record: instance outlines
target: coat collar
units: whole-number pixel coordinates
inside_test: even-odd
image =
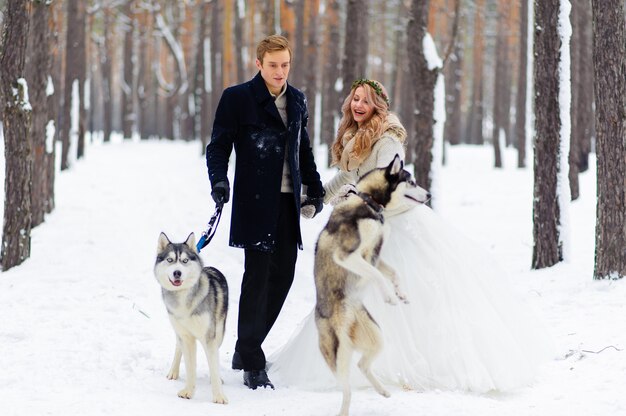
[[[272,97],[259,71],[251,81],[252,89],[257,102],[271,115],[283,124],[281,118],[275,105]],[[295,115],[295,102],[293,92],[291,87],[287,82],[285,95],[287,100],[287,109],[288,123]]]

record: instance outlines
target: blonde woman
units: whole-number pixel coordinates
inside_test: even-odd
[[[393,306],[386,304],[374,290],[366,295],[365,305],[383,333],[384,348],[373,364],[373,370],[384,383],[415,390],[438,389],[484,392],[493,390],[506,391],[528,384],[532,381],[539,364],[551,356],[552,350],[550,342],[526,307],[511,290],[505,277],[486,253],[447,224],[425,205],[407,206],[402,209],[383,213],[391,231],[382,248],[381,257],[396,270],[401,287],[411,303]],[[325,203],[342,197],[348,187],[373,168],[387,166],[396,154],[403,156],[406,132],[395,115],[389,112],[389,98],[383,85],[376,80],[360,79],[353,83],[352,88],[342,107],[343,115],[332,150],[333,162],[340,170],[325,186]],[[334,377],[324,362],[318,347],[317,332],[312,312],[285,346],[270,358],[270,370],[282,383],[323,389],[335,385]],[[368,385],[359,371],[354,370],[352,383]]]

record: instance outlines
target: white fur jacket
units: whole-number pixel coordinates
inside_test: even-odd
[[[323,186],[326,192],[324,199],[324,203],[328,203],[334,198],[342,195],[341,189],[344,185],[355,184],[360,178],[373,169],[388,166],[397,153],[404,161],[405,157],[404,143],[403,145],[392,127],[384,132],[383,136],[375,143],[369,156],[355,169],[351,171],[347,171],[339,170],[335,176]]]

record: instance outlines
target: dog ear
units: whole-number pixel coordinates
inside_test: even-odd
[[[157,252],[162,252],[171,242],[168,238],[164,232],[161,232],[158,241]]]
[[[197,253],[196,242],[195,235],[192,231],[187,238],[185,242],[185,244],[195,252]]]
[[[387,169],[387,174],[390,175],[397,175],[403,169],[404,163],[398,154],[396,154],[394,158],[388,166]]]

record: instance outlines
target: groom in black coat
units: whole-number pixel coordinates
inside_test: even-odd
[[[324,192],[315,163],[306,127],[308,119],[305,95],[286,83],[291,61],[291,50],[286,38],[273,34],[258,44],[256,65],[260,71],[251,81],[225,89],[216,110],[211,140],[206,149],[207,164],[213,199],[219,205],[228,202],[230,190],[227,174],[229,158],[233,148],[236,153],[230,238],[229,245],[245,249],[244,272],[239,303],[238,338],[231,367],[244,370],[244,383],[250,388],[273,386],[267,377],[265,356],[261,346],[278,315],[293,281],[298,248],[303,249],[299,220],[300,216],[302,185],[306,185],[306,198],[303,204],[316,214],[322,209]]]

